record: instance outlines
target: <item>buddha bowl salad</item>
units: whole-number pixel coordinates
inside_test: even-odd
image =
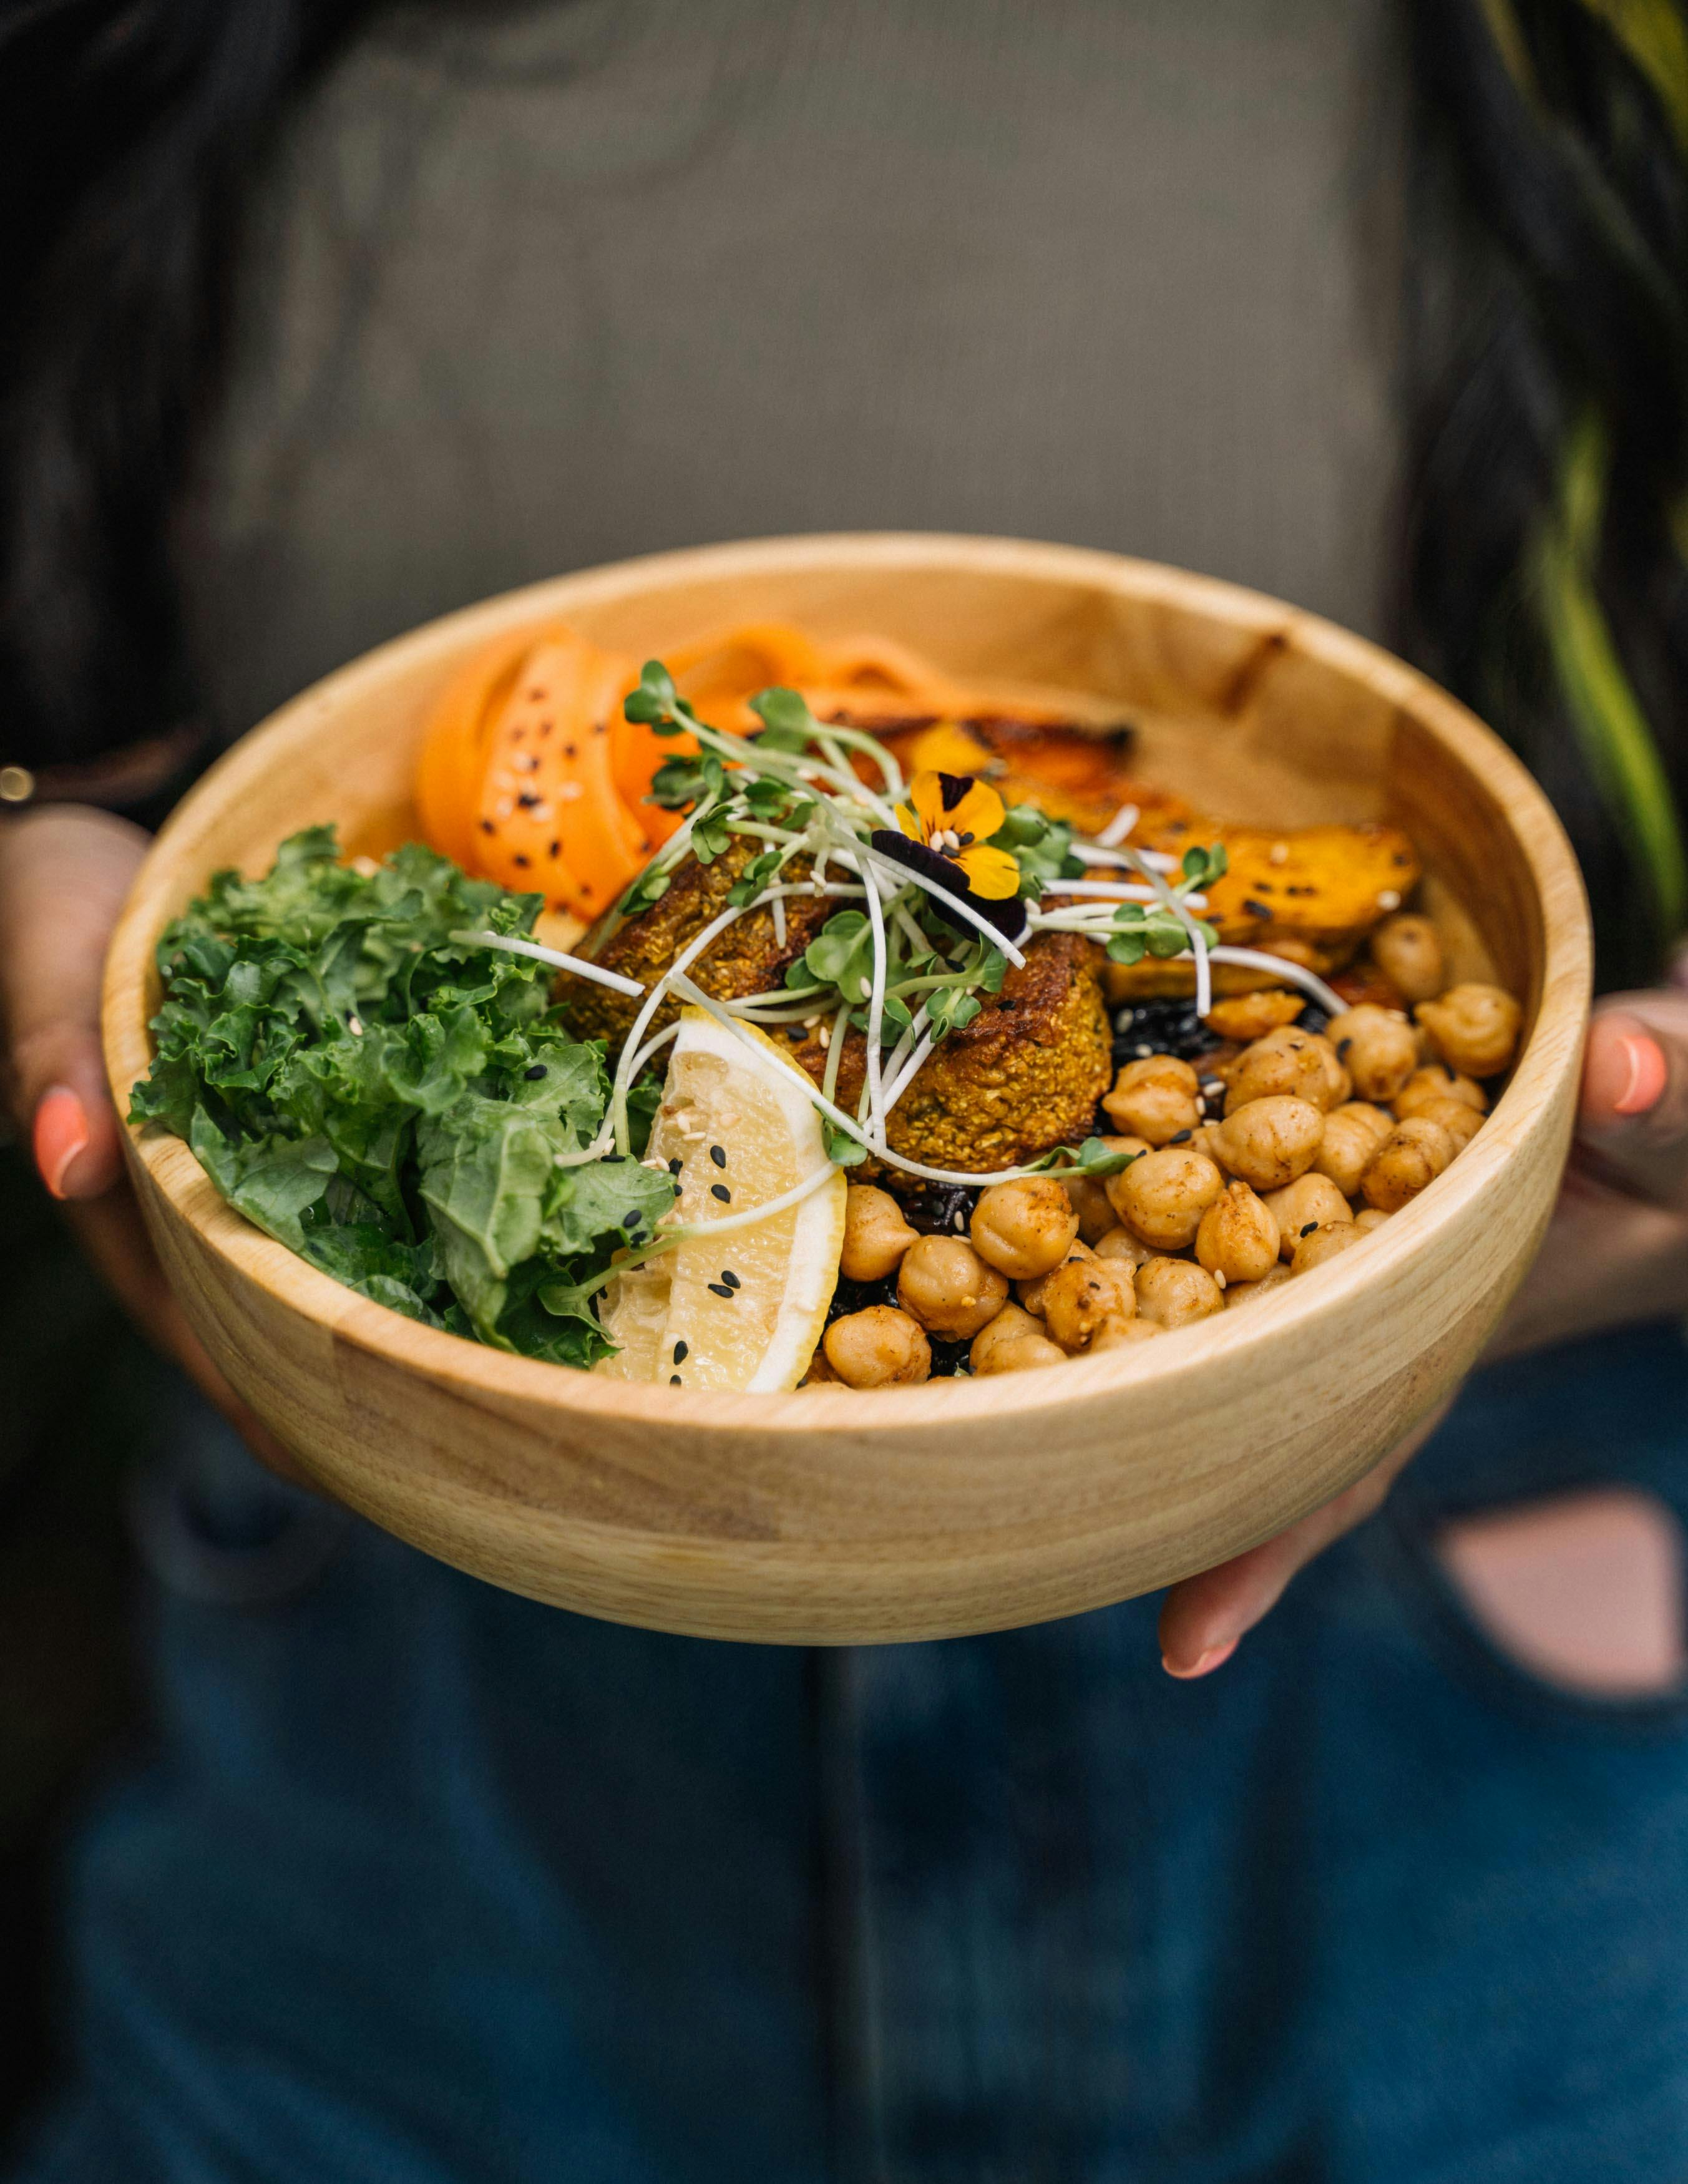
[[[623,722],[569,716],[569,696],[534,665],[498,685],[514,724],[454,694],[449,766],[434,746],[426,814],[471,754],[501,751],[463,811],[431,827],[462,861],[413,843],[382,861],[342,862],[331,828],[295,834],[260,880],[223,872],[161,938],[155,1062],[134,1092],[131,1118],[181,1136],[230,1205],[316,1267],[375,1302],[453,1334],[560,1365],[677,1386],[766,1390],[831,1380],[866,1387],[1033,1367],[1131,1344],[1239,1303],[1357,1242],[1434,1179],[1475,1129],[1518,1037],[1518,1006],[1496,987],[1446,984],[1435,926],[1401,906],[1419,870],[1405,838],[1381,827],[1279,833],[1210,825],[1127,774],[1128,730],[1101,738],[1054,720],[877,699],[872,733],[840,705],[824,720],[791,688],[747,693],[750,733],[709,726],[660,662],[621,683],[626,725],[654,755],[639,777],[647,860],[583,939],[554,947],[550,913],[589,893],[604,838],[576,831],[572,879],[542,869],[561,856],[568,773],[592,759],[610,783]],[[499,853],[542,883],[529,894],[470,873],[474,839],[518,818]],[[548,671],[616,693],[616,664],[552,634]]]

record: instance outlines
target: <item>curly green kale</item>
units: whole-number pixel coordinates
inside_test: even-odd
[[[552,1315],[537,1300],[541,1284],[578,1284],[604,1267],[616,1247],[649,1240],[674,1198],[669,1176],[616,1157],[559,1166],[593,1141],[609,1094],[602,1044],[571,1039],[549,1002],[549,968],[532,959],[450,939],[466,928],[526,934],[543,901],[470,878],[448,861],[412,844],[370,872],[340,864],[333,828],[317,827],[290,838],[262,880],[223,871],[161,937],[157,953],[165,1000],[153,1025],[157,1057],[132,1096],[131,1120],[155,1122],[185,1139],[226,1200],[259,1227],[357,1292],[425,1323],[554,1362],[586,1367],[613,1347],[588,1314]]]

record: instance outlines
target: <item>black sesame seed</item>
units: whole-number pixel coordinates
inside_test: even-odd
[[[712,1195],[722,1203],[730,1202],[731,1195],[730,1189],[723,1184],[718,1184],[710,1187]]]
[[[543,1078],[547,1073],[546,1066],[542,1062],[537,1062],[526,1069],[523,1073],[526,1081],[536,1082]]]
[[[674,1363],[677,1365],[684,1362],[689,1351],[688,1343],[682,1338],[675,1343],[672,1354]]]
[[[669,1171],[671,1175],[677,1176],[682,1171],[683,1163],[682,1159],[677,1156],[671,1159],[668,1164]]]
[[[1167,1142],[1172,1145],[1181,1145],[1188,1142],[1193,1135],[1193,1131],[1186,1128],[1173,1134]]]
[[[565,755],[567,758],[573,759],[577,755],[577,746],[572,744],[568,744],[564,746]]]
[[[480,822],[481,829],[485,834],[491,835],[495,832],[494,823],[490,820],[482,818]]]
[[[732,1269],[722,1269],[721,1279],[732,1289],[736,1290],[742,1286],[740,1279]]]
[[[538,795],[531,792],[523,792],[517,798],[518,805],[521,808],[528,810],[537,809],[541,800]]]
[[[1303,1225],[1297,1233],[1300,1237],[1304,1238],[1315,1231],[1319,1225],[1317,1221],[1312,1221]]]
[[[676,1373],[670,1375],[670,1384],[674,1385],[682,1384],[682,1376]]]
[[[626,1156],[618,1152],[608,1152],[601,1156],[604,1164],[616,1164],[623,1161]]]
[[[622,1225],[627,1231],[630,1233],[642,1227],[644,1217],[641,1210],[636,1208],[629,1211],[624,1217]]]
[[[712,1283],[706,1284],[710,1291],[724,1299],[730,1301],[734,1294],[732,1289],[725,1283]]]
[[[710,1147],[710,1159],[719,1168],[724,1168],[727,1164],[727,1156],[724,1148],[717,1145]]]
[[[1252,898],[1245,898],[1241,907],[1250,915],[1258,918],[1269,919],[1273,914],[1270,907]]]
[[[529,867],[530,861],[526,855],[518,854],[514,858],[513,861],[518,868],[526,869]]]
[[[554,861],[560,856],[561,845],[560,840],[554,840],[548,844],[548,856]]]

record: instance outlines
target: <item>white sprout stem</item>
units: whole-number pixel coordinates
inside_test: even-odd
[[[885,1095],[885,1108],[889,1123],[889,1115],[900,1100],[930,1056],[939,1036],[935,1031],[927,1030],[907,1061],[894,1078]]]
[[[920,874],[911,875],[905,868],[866,844],[855,844],[859,855],[905,884],[911,876],[918,885],[977,930],[1017,967],[1024,967],[1025,956],[1017,945],[957,895],[925,881]]]
[[[847,1001],[835,1013],[827,1040],[827,1060],[825,1067],[823,1089],[826,1098],[830,1101],[835,1090],[848,1028],[850,1006]]]
[[[465,930],[450,932],[448,939],[460,944],[476,944],[526,956],[577,975],[632,998],[640,998],[647,989],[638,982],[572,955],[514,936],[501,935],[487,930]]]
[[[630,1072],[631,1079],[636,1082],[638,1076],[658,1052],[677,1037],[681,1027],[677,1021],[649,1040],[636,1055]]]
[[[1139,884],[1124,881],[1061,879],[1049,882],[1047,893],[1053,898],[1070,896],[1150,903],[1161,900],[1161,896],[1152,884]],[[1206,896],[1195,893],[1183,899],[1190,909],[1206,909]]]
[[[795,988],[766,989],[760,993],[731,998],[725,1005],[735,1011],[764,1007],[782,1006],[812,999],[829,990],[825,985],[816,983]]]
[[[872,1138],[883,1143],[884,1130],[881,1046],[883,1034],[883,1013],[888,956],[883,910],[877,884],[870,884],[866,894],[872,940],[872,971],[868,1004],[868,1020],[866,1028],[866,1078],[868,1126]]]
[[[1196,1013],[1205,1017],[1212,1005],[1211,976],[1207,944],[1184,903],[1154,868],[1143,864],[1139,866],[1170,912],[1186,930],[1189,951],[1195,959]],[[1135,862],[1140,861],[1140,853],[1125,852]]]
[[[931,944],[916,924],[903,895],[900,895],[889,906],[892,917],[899,927],[904,939],[913,949],[917,956],[933,953]]]
[[[1138,821],[1140,811],[1135,804],[1128,803],[1119,808],[1096,838],[1100,845],[1106,848],[1112,847],[1122,842],[1129,835]]]
[[[1147,849],[1136,849],[1125,853],[1116,848],[1104,848],[1094,844],[1074,841],[1071,845],[1072,853],[1087,865],[1117,866],[1127,865],[1137,861],[1156,870],[1170,873],[1179,870],[1179,860],[1167,853]]]
[[[777,895],[772,899],[771,912],[776,946],[782,950],[785,947],[787,937],[784,899]]]
[[[890,1103],[889,1086],[894,1083],[909,1052],[928,1022],[928,1005],[922,1003],[911,1018],[910,1024],[899,1038],[884,1065],[884,1077],[887,1086],[886,1110],[889,1113]]]
[[[699,1223],[684,1223],[664,1231],[645,1245],[627,1250],[588,1283],[580,1285],[577,1293],[584,1299],[625,1273],[674,1250],[688,1241],[749,1228],[800,1204],[830,1180],[838,1170],[829,1162],[796,1185],[758,1206]]]
[[[1222,944],[1211,950],[1214,962],[1266,972],[1298,986],[1332,1016],[1344,1011],[1349,1005],[1312,971],[1267,952]]]
[[[822,726],[818,739],[823,750],[838,771],[855,783],[860,800],[867,804],[879,818],[882,824],[889,827],[895,825],[894,805],[886,796],[872,790],[856,774],[834,738],[836,731]]]
[[[868,733],[835,722],[818,723],[827,736],[837,742],[859,749],[872,759],[880,770],[884,783],[884,794],[893,803],[900,800],[905,784],[899,761],[886,745]]]
[[[942,1170],[911,1162],[883,1146],[871,1144],[859,1123],[836,1106],[803,1072],[806,1079],[803,1088],[812,1104],[844,1133],[892,1167],[924,1179],[982,1187],[1045,1173],[1036,1167],[1019,1167],[985,1173]],[[741,1026],[688,978],[677,978],[676,984],[685,998],[703,1008],[749,1047]]]

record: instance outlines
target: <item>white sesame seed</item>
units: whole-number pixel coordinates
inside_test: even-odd
[[[1398,891],[1391,889],[1380,891],[1377,898],[1379,907],[1385,911],[1392,911],[1399,908],[1401,898]]]

